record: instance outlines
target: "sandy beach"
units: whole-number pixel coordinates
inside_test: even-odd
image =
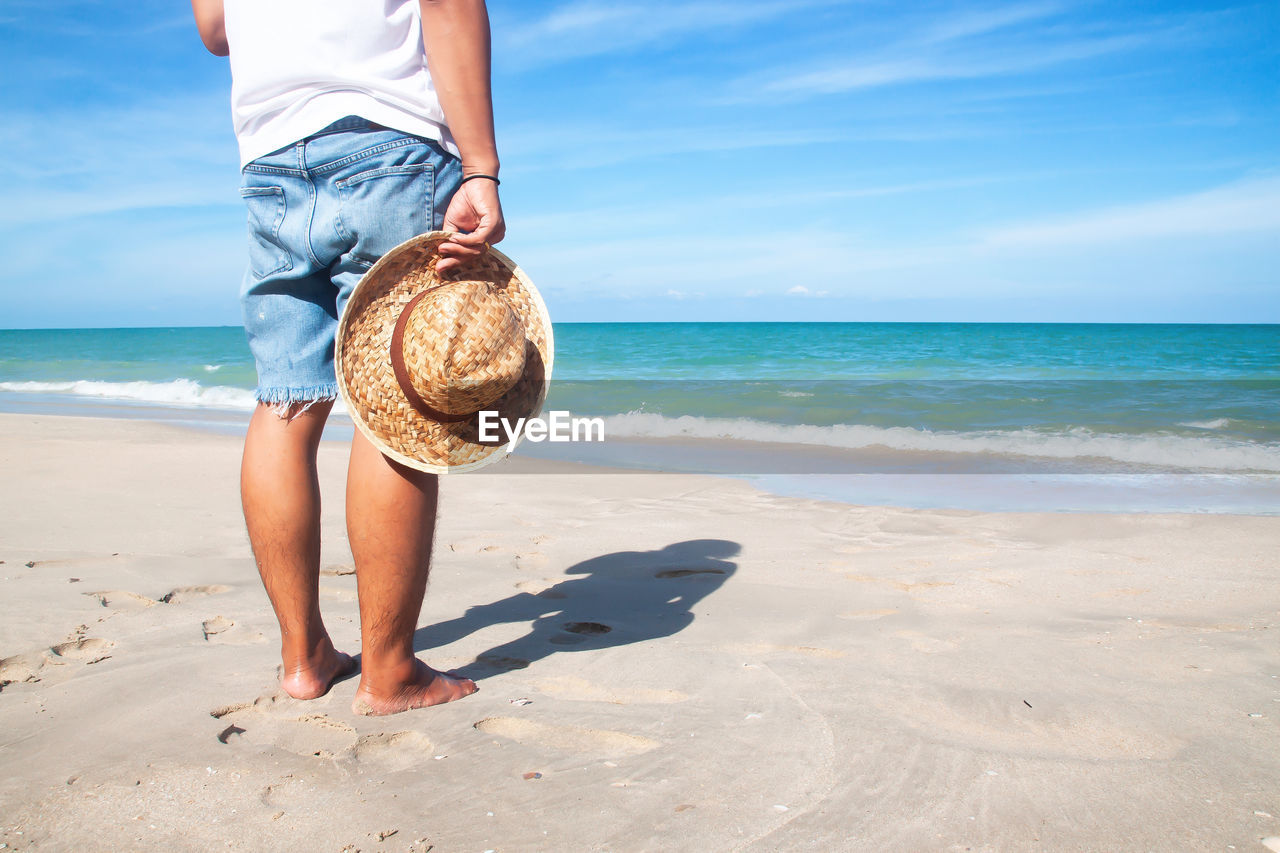
[[[0,527],[0,840],[8,849],[87,850],[509,851],[520,850],[1261,850],[1280,829],[1280,518],[1224,515],[1028,514],[862,507],[769,495],[732,478],[606,472],[518,460],[444,482],[434,570],[416,641],[424,660],[474,676],[480,692],[447,706],[372,720],[351,713],[352,679],[313,702],[292,701],[277,688],[278,636],[244,536],[236,485],[240,439],[139,421],[0,414],[3,523]],[[355,581],[341,521],[345,447],[329,441],[321,449],[326,545],[321,583],[328,624],[341,649],[357,652]]]

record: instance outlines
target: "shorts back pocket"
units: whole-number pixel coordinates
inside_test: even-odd
[[[411,163],[368,170],[336,182],[340,200],[340,209],[337,226],[342,237],[350,243],[350,260],[367,269],[388,251],[408,239],[431,230],[434,214],[434,169],[431,163]]]
[[[284,189],[279,186],[242,187],[240,191],[248,209],[249,266],[253,275],[260,279],[277,272],[290,269],[292,265],[289,255],[280,240],[279,232],[285,216],[286,207]]]

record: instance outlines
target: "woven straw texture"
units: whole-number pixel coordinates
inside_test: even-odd
[[[450,415],[464,415],[485,408],[510,390],[523,374],[525,353],[523,325],[503,296],[492,291],[484,281],[459,281],[446,283],[422,292],[422,298],[409,308],[402,336],[402,356],[404,365],[414,368],[407,371],[410,384],[423,402],[433,410]]]
[[[395,325],[406,305],[422,291],[455,281],[424,297],[407,320],[403,340],[405,363],[410,369],[413,387],[431,407],[443,412],[464,411],[477,404],[512,422],[538,415],[544,402],[553,360],[552,327],[542,298],[528,277],[507,257],[494,249],[442,277],[435,272],[439,244],[449,237],[442,231],[417,236],[390,251],[364,275],[349,299],[339,325],[335,353],[339,390],[357,428],[388,456],[408,466],[436,473],[469,471],[503,458],[507,438],[499,426],[495,442],[481,443],[477,415],[446,423],[421,414],[405,397],[391,365],[390,348]],[[524,338],[523,368],[508,389],[520,357],[503,340],[520,336]]]

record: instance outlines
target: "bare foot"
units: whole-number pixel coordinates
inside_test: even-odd
[[[281,687],[293,698],[302,700],[313,699],[325,695],[335,681],[355,671],[357,665],[354,658],[333,648],[332,643],[326,639],[319,648],[310,654],[298,657],[285,656],[285,662],[281,671]]]
[[[427,707],[460,699],[475,692],[478,688],[472,680],[439,672],[414,658],[412,669],[407,678],[394,680],[385,686],[374,687],[367,675],[363,677],[352,706],[354,713],[371,716],[392,714],[413,709]]]

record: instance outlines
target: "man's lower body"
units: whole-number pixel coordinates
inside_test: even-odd
[[[241,491],[247,527],[255,558],[282,632],[282,688],[299,700],[323,695],[335,680],[355,670],[354,660],[334,648],[319,611],[320,497],[316,458],[322,430],[337,395],[333,358],[337,319],[360,276],[384,253],[405,240],[440,226],[447,203],[461,178],[460,163],[433,143],[349,117],[296,144],[254,161],[244,168],[242,194],[248,207],[250,258],[241,295],[246,330],[258,370],[258,405],[249,424],[241,473]],[[361,621],[361,679],[353,707],[360,713],[383,714],[450,701],[475,691],[472,681],[437,672],[415,658],[412,641],[428,578],[438,495],[437,476],[408,469],[386,458],[356,430],[352,445],[346,493],[348,535],[356,569]]]

